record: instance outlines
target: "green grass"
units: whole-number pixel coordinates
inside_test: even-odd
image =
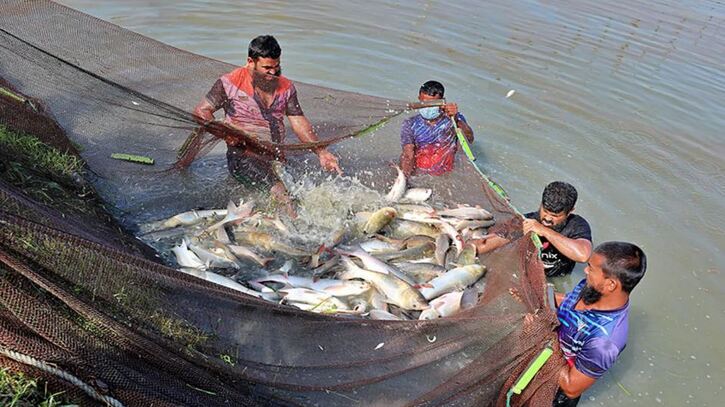
[[[78,183],[84,170],[84,162],[77,156],[62,152],[44,143],[36,137],[26,134],[13,131],[0,124],[0,177],[21,190],[34,199],[45,204],[61,209],[87,213],[92,212],[87,196],[91,192],[87,186]]]
[[[72,176],[80,172],[83,168],[83,162],[80,158],[70,154],[64,153],[56,149],[45,144],[37,138],[30,135],[10,131],[7,127],[0,125],[0,143],[7,154],[13,154],[25,161],[31,163],[37,168],[41,168],[59,175]]]
[[[36,379],[30,378],[21,373],[17,373],[11,372],[7,367],[0,369],[0,405],[7,407],[29,407],[33,406],[48,407],[69,406],[61,396],[63,392],[52,393],[45,384]]]

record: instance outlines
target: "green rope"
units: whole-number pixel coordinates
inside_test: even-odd
[[[475,157],[470,156],[466,153],[470,163],[489,186],[491,188],[500,196],[517,215],[523,218],[523,214],[511,203],[508,195],[500,185],[493,181],[479,168],[475,162]],[[540,256],[543,245],[537,233],[531,233],[531,239],[538,251]],[[456,127],[457,132],[461,131]],[[465,143],[465,138],[462,139]],[[468,145],[466,142],[466,148]],[[464,146],[464,151],[466,150]],[[455,127],[455,120],[454,125]]]

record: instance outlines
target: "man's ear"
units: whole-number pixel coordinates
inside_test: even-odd
[[[247,60],[247,65],[253,65],[254,63],[254,59],[252,57],[248,57]]]
[[[612,278],[610,280],[609,278],[609,283],[607,289],[609,289],[610,292],[615,292],[619,286],[620,288],[621,286],[621,284],[619,280]]]

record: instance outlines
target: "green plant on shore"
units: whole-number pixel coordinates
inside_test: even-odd
[[[29,407],[33,406],[48,407],[56,407],[68,405],[61,397],[63,392],[58,392],[54,393],[50,392],[46,385],[38,381],[38,379],[29,378],[22,373],[16,373],[9,370],[9,368],[2,368],[0,371],[0,405],[10,407]]]
[[[39,168],[45,169],[54,173],[67,176],[72,176],[80,172],[83,167],[83,162],[80,158],[70,154],[64,153],[44,143],[37,138],[30,135],[20,133],[9,130],[6,126],[0,125],[0,144],[7,153],[21,156]]]

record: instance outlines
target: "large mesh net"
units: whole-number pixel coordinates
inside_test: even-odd
[[[166,267],[105,221],[76,216],[39,203],[5,183],[0,184],[0,352],[3,364],[45,378],[86,403],[137,405],[503,405],[508,387],[548,342],[556,348],[555,317],[546,304],[544,273],[530,238],[522,237],[480,259],[488,268],[485,291],[474,307],[447,318],[428,321],[377,321],[315,314],[253,298]],[[193,128],[188,112],[219,75],[234,67],[176,49],[59,5],[47,1],[0,2],[0,75],[20,92],[41,99],[93,171],[92,183],[104,200],[114,205],[116,218],[129,228],[144,220],[200,206],[209,207],[248,192],[226,178],[221,147],[182,172],[160,174],[159,169],[110,160],[111,153],[122,151],[153,156],[161,166],[171,166],[177,158],[177,149]],[[297,83],[301,102],[323,141],[354,133],[389,119],[386,128],[332,146],[348,173],[383,192],[394,175],[387,163],[398,158],[399,102]],[[459,154],[455,172],[442,177],[419,176],[411,182],[431,187],[442,201],[480,205],[493,213],[499,226],[517,215]],[[554,356],[513,404],[550,405],[556,388],[556,374],[563,360]],[[305,155],[290,159],[290,167],[305,172],[317,165]],[[85,388],[46,367],[58,368],[85,384]],[[537,314],[532,323],[523,323],[525,313]]]

